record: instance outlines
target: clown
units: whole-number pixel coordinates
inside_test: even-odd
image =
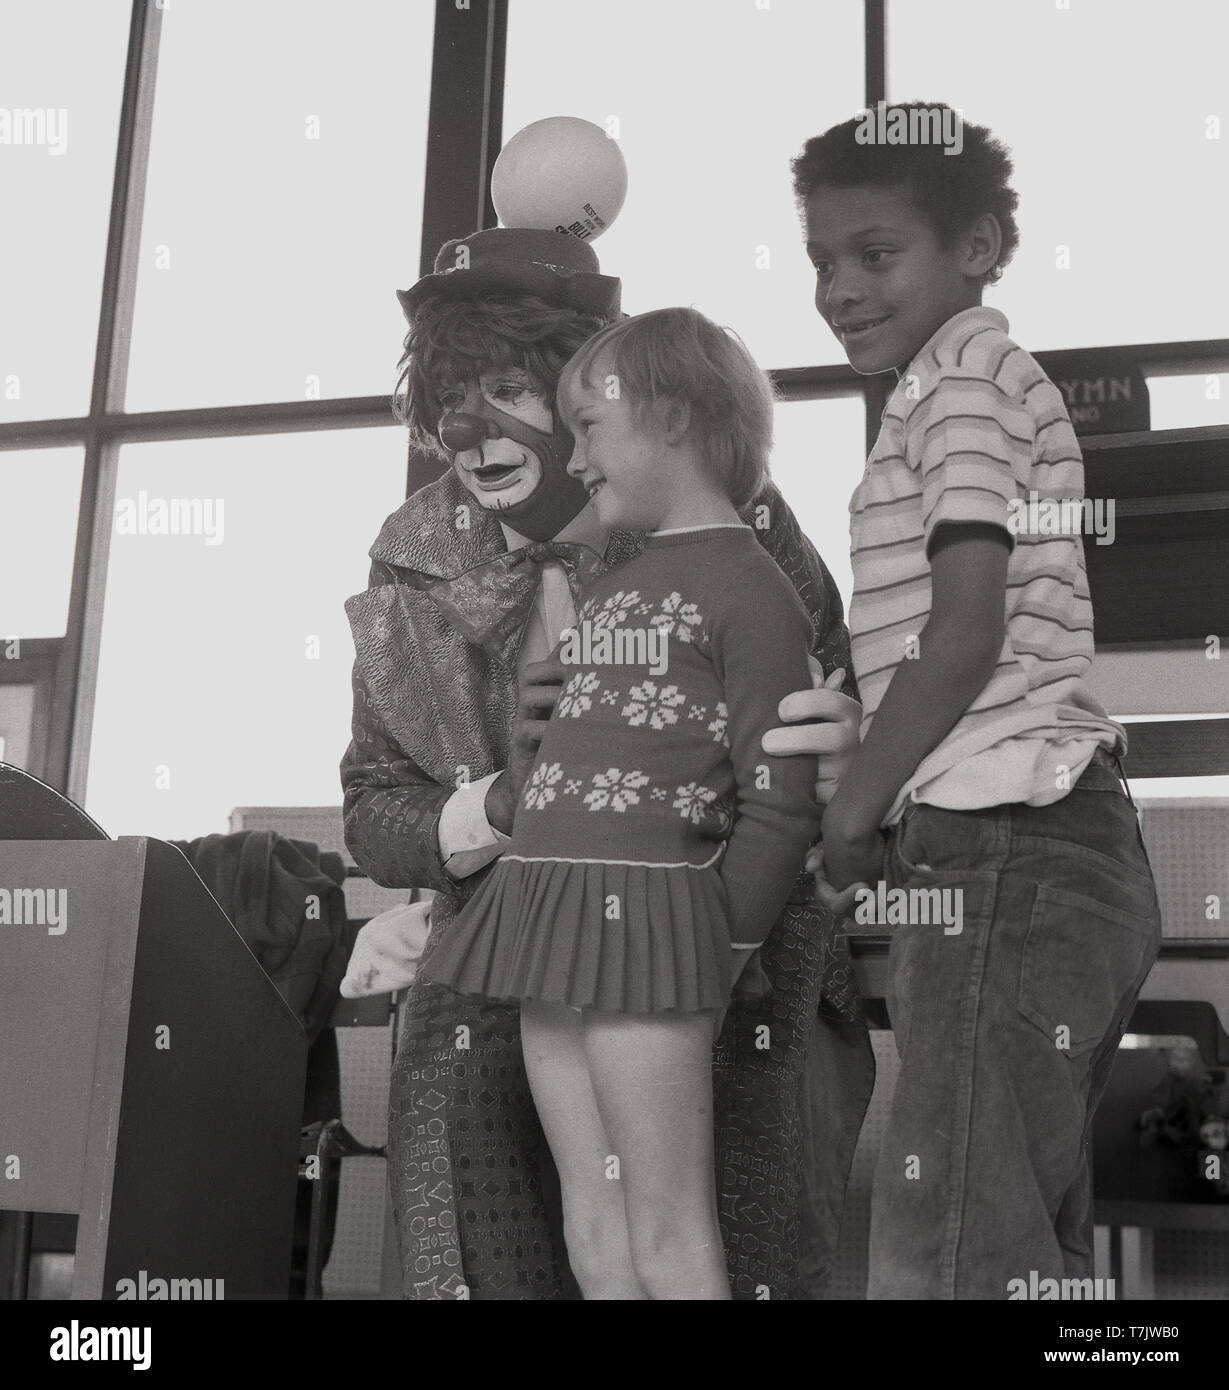
[[[602,529],[583,487],[565,472],[573,444],[554,409],[561,367],[589,335],[620,315],[620,281],[602,274],[590,245],[554,231],[494,229],[443,246],[432,273],[399,295],[409,325],[398,406],[414,443],[447,461],[445,475],[413,494],[386,522],[372,549],[369,588],[346,603],[355,643],[353,739],[342,763],[346,842],[360,866],[380,885],[434,890],[434,900],[399,911],[390,928],[376,919],[360,934],[344,993],[373,993],[410,984],[390,1091],[388,1163],[407,1298],[574,1298],[559,1222],[553,1168],[524,1077],[517,1007],[411,980],[506,844],[514,810],[505,769],[528,762],[559,689],[562,668],[551,655],[589,577],[639,554],[644,536]],[[812,1205],[828,1218],[812,1243],[829,1251],[868,1088],[828,1086],[821,1163],[804,1175],[800,1077],[818,1010],[835,1031],[834,1055],[866,1041],[832,919],[813,905],[805,879],[761,952],[768,994],[734,1001],[714,1056],[718,1188],[734,1297],[799,1297],[799,1216],[804,1178],[821,1189]],[[801,596],[814,622],[813,655],[824,671],[849,667],[848,637],[833,581],[775,488],[768,487],[743,514]],[[848,744],[857,705],[833,689],[807,695],[805,716],[835,711],[838,744]],[[820,770],[831,780],[839,754]]]

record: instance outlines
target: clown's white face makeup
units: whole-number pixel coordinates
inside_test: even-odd
[[[452,465],[459,480],[484,509],[497,512],[513,508],[532,496],[542,480],[542,464],[536,453],[517,441],[503,437],[484,441],[479,447],[454,454]],[[484,402],[548,435],[553,429],[550,397],[522,369],[510,367],[483,372],[477,381],[449,384],[437,393],[439,410],[481,415]]]

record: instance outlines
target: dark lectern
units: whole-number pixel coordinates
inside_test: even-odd
[[[180,852],[153,838],[106,840],[0,840],[0,1209],[73,1213],[79,1217],[72,1297],[110,1298],[163,1288],[167,1297],[286,1298],[289,1282],[299,1138],[307,1044],[302,1027]]]

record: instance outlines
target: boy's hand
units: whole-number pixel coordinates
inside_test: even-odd
[[[886,843],[878,828],[867,829],[850,825],[843,820],[838,802],[832,802],[825,812],[821,823],[823,876],[834,891],[843,896],[845,891],[860,886],[873,886],[883,877]]]
[[[814,875],[817,901],[839,920],[851,916],[859,889],[869,887],[867,882],[855,882],[838,891],[828,879],[822,843],[812,847],[807,856],[805,869]]]
[[[840,688],[845,678],[845,668],[835,669],[825,680],[818,663],[808,655],[813,683],[813,689],[790,693],[779,703],[778,716],[788,726],[767,730],[761,740],[763,752],[776,756],[804,754],[818,757],[817,799],[822,805],[830,801],[843,774],[858,748],[862,708],[859,702],[843,694]]]

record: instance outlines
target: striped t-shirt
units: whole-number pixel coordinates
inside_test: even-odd
[[[854,589],[850,612],[853,660],[864,708],[863,739],[900,661],[918,653],[918,640],[931,612],[931,582],[927,546],[939,523],[992,523],[1005,529],[1012,542],[1007,575],[1005,637],[996,667],[987,685],[902,787],[882,824],[894,824],[909,799],[954,809],[974,809],[1012,802],[1043,805],[1059,800],[1070,790],[1100,744],[1121,754],[1127,738],[1083,685],[1093,653],[1093,620],[1081,536],[1067,518],[1068,534],[1057,534],[1055,499],[1084,497],[1083,460],[1060,393],[1031,356],[1007,338],[1007,320],[996,310],[976,306],[951,317],[913,359],[888,402],[878,438],[850,505]]]

